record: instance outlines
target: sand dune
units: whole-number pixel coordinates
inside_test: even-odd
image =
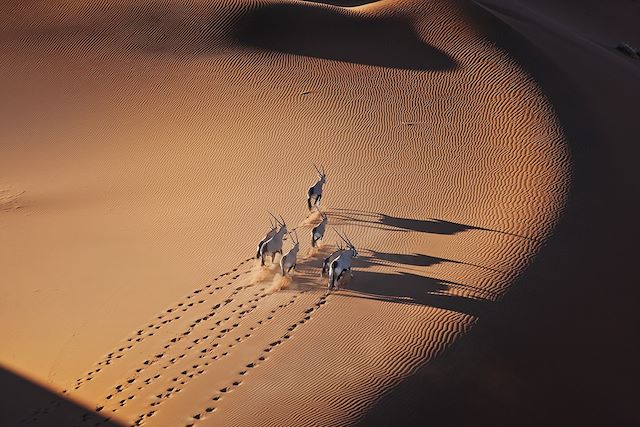
[[[127,3],[36,6],[26,16],[7,14],[0,79],[7,97],[1,112],[11,126],[3,127],[0,160],[3,188],[11,188],[0,209],[4,282],[0,362],[64,392],[67,396],[117,423],[155,425],[256,425],[337,425],[353,424],[389,389],[443,352],[499,302],[513,282],[544,245],[563,209],[569,187],[570,161],[563,132],[550,103],[527,72],[486,37],[480,24],[457,2],[430,3],[387,0],[350,8],[307,2],[170,2],[138,6]],[[322,258],[332,251],[337,236],[331,229],[317,252],[310,252],[310,231],[318,216],[309,218],[304,194],[315,178],[312,163],[323,163],[329,175],[322,204],[332,226],[347,233],[362,255],[354,261],[354,276],[343,290],[327,295],[319,273]],[[268,226],[267,210],[281,214],[300,235],[304,257],[290,279],[282,279],[273,266],[259,267],[251,257]],[[34,412],[28,423],[49,425],[66,414],[54,407]]]

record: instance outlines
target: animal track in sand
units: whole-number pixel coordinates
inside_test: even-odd
[[[168,387],[161,393],[155,396],[156,400],[150,403],[147,411],[139,415],[134,425],[141,425],[145,419],[157,413],[159,405],[181,391],[193,379],[205,373],[212,363],[229,355],[232,348],[251,337],[254,332],[273,318],[275,313],[296,301],[297,295],[293,296],[289,302],[278,305],[277,309],[269,310],[269,315],[259,320],[249,328],[249,332],[231,338],[227,336],[243,324],[242,320],[260,307],[260,301],[270,295],[263,287],[247,299],[241,299],[223,320],[225,307],[230,306],[241,292],[256,285],[237,286],[224,301],[215,305],[203,315],[191,321],[183,330],[178,332],[162,346],[162,350],[154,352],[137,367],[132,370],[132,374],[114,387],[113,392],[104,397],[105,403],[112,402],[108,405],[99,404],[100,411],[105,412],[109,406],[112,412],[116,412],[133,400],[148,386],[155,381],[162,379],[164,370],[186,361],[185,352],[169,359],[167,353],[183,342],[185,351],[200,351],[199,357],[203,362],[181,370],[179,375],[167,380],[180,387]],[[110,364],[115,359],[122,357],[122,353],[132,348],[135,344],[153,335],[155,331],[179,319],[185,315],[175,315],[168,317],[164,313],[160,318],[160,322],[152,323],[138,330],[129,340],[127,346],[123,346],[108,355],[106,364]],[[194,296],[204,292],[204,288],[188,296],[187,300],[167,309],[166,313],[174,313],[181,308],[194,307],[205,303],[207,299],[193,300]],[[222,352],[208,356],[211,352],[222,347],[215,336],[217,331],[220,339],[231,339]],[[87,373],[85,381],[91,381],[96,374],[103,371],[103,365]],[[200,334],[188,340],[201,326],[207,329]],[[238,387],[242,382],[236,379],[229,387]],[[134,391],[122,398],[115,398],[128,390]],[[145,378],[143,374],[153,367],[154,371]],[[260,356],[256,363],[266,360],[265,356]],[[213,412],[215,408],[210,411],[201,412],[200,416]],[[245,370],[238,375],[244,376],[249,371]],[[237,275],[232,278],[237,279],[241,275]],[[158,363],[165,359],[164,363]]]
[[[303,312],[306,314],[301,322],[295,323],[287,329],[287,332],[279,339],[270,343],[256,359],[256,360],[245,365],[246,369],[239,372],[240,377],[248,374],[250,370],[259,366],[261,362],[267,361],[267,356],[263,353],[268,353],[275,348],[291,337],[291,331],[297,328],[298,324],[302,324],[311,319],[311,315],[323,305],[325,304],[328,296],[325,294],[319,298],[318,302]],[[216,402],[223,398],[223,396],[234,390],[242,384],[242,380],[238,379],[233,381],[230,385],[219,389],[219,393],[211,397],[211,400]],[[199,413],[191,417],[196,421],[202,419],[209,413],[213,412],[216,408],[210,407]],[[194,426],[195,422],[189,425]],[[212,408],[214,410],[209,411]]]
[[[103,359],[97,363],[97,366],[102,367],[111,365],[115,359],[120,359],[125,352],[134,348],[136,344],[142,342],[147,338],[155,334],[149,331],[158,331],[161,327],[181,318],[181,316],[165,319],[167,315],[179,310],[182,306],[182,312],[188,311],[188,307],[192,307],[198,304],[202,304],[206,301],[202,299],[196,302],[190,302],[182,301],[171,307],[165,310],[164,314],[158,315],[156,319],[161,321],[157,324],[151,323],[145,327],[140,329],[132,336],[126,339],[129,345],[123,346],[110,353]],[[83,377],[77,379],[74,385],[74,389],[78,390],[86,381],[90,381],[95,373],[100,372],[101,368],[97,368],[87,374]],[[247,258],[236,266],[229,272],[222,273],[213,279],[214,282],[221,278],[229,275],[233,272],[237,272],[241,266],[253,260],[253,258]],[[203,288],[197,289],[185,297],[188,300],[213,285],[209,284]],[[250,269],[233,276],[233,280],[227,283],[227,286],[243,275],[252,271]],[[232,295],[237,295],[238,288]],[[219,287],[218,291],[224,287]]]
[[[173,378],[173,382],[180,382],[181,385],[188,385],[189,381],[203,374],[212,366],[211,364],[224,358],[230,354],[229,350],[222,353],[210,356],[211,363],[206,361],[201,365],[195,364],[188,368],[182,370],[179,376]],[[172,397],[174,393],[170,390],[155,396],[155,400],[149,404],[157,410],[160,405]],[[201,350],[200,359],[206,358],[208,353],[219,347],[220,344],[214,340]],[[234,338],[234,343],[230,344],[228,348],[232,348],[245,339],[252,336],[250,333]],[[291,299],[286,303],[278,305],[278,309],[282,309],[296,302],[298,295],[293,295]],[[225,331],[224,336],[241,326],[239,322],[223,329]],[[240,385],[240,380],[236,380],[231,385],[220,390],[221,393],[226,393],[233,387]],[[144,413],[138,415],[135,421],[143,422],[146,417]],[[208,344],[203,340],[201,340],[198,346]],[[253,303],[251,310],[252,311],[259,306]],[[265,324],[263,319],[255,323]],[[263,298],[269,295],[264,294]],[[205,416],[202,412],[200,415]]]
[[[96,363],[97,367],[75,381],[73,389],[78,390],[87,382],[93,380],[98,373],[104,372],[104,368],[113,364],[115,360],[122,358],[124,354],[146,339],[155,335],[162,327],[180,319],[181,314],[167,319],[168,314],[176,313],[182,306],[182,312],[186,313],[190,308],[206,303],[206,298],[193,302],[189,302],[195,295],[203,293],[207,289],[214,285],[211,283],[202,288],[194,290],[191,294],[187,295],[184,300],[169,308],[156,317],[157,323],[153,322],[138,330],[131,336],[126,339],[127,345],[123,345],[110,353],[103,359]],[[135,373],[139,374],[163,357],[164,353],[156,353],[153,358],[147,359],[142,367],[136,368]],[[239,270],[241,266],[253,260],[253,258],[247,258],[230,271],[221,274],[214,278],[214,282]],[[38,416],[55,407],[52,403],[50,406],[35,409],[31,416]],[[242,276],[253,270],[247,270],[234,275],[225,285],[229,285]],[[110,400],[116,395],[124,391],[126,387],[119,387],[116,392],[106,396],[105,400]],[[244,287],[235,288],[225,304],[232,302],[232,296],[237,295]],[[171,345],[179,341],[178,339],[168,343],[163,347],[165,351],[171,348]],[[160,376],[145,379],[143,384],[147,385]],[[132,382],[126,381],[126,385],[130,386],[137,380],[137,376]],[[221,290],[226,286],[218,286],[215,290]],[[131,400],[134,396],[129,396],[125,401]],[[67,394],[69,390],[63,390],[62,394]],[[204,320],[213,315],[209,313]],[[199,323],[204,319],[200,318],[196,322]],[[192,331],[185,331],[187,336]],[[209,292],[210,296],[215,292]],[[139,386],[138,390],[144,388]],[[182,354],[179,358],[185,357]]]
[[[213,310],[206,315],[197,319],[189,325],[188,329],[178,333],[177,336],[173,337],[164,348],[167,350],[176,345],[183,339],[190,334],[200,325],[204,325],[203,321],[205,321],[216,316],[216,310]],[[165,355],[161,353],[162,354],[157,354],[150,360],[145,361],[143,366],[136,369],[136,375],[138,375],[148,367],[155,363]],[[178,360],[184,358],[185,354],[180,355],[168,360],[168,362],[158,368],[161,369],[166,369],[170,366],[175,364]],[[209,337],[209,333],[205,331],[205,334],[191,341],[196,345]],[[159,378],[159,374],[155,376],[147,378],[144,382],[145,385],[149,385],[153,380]],[[116,394],[123,392],[128,386],[123,387],[125,388],[116,389]],[[186,350],[192,349],[194,345],[186,346]],[[213,308],[218,309],[222,306],[218,304]],[[228,303],[234,302],[232,299],[227,299]],[[228,304],[223,304],[222,307],[226,306]],[[216,323],[219,325],[220,321]],[[141,390],[143,386],[138,389]],[[216,328],[211,328],[212,330]]]

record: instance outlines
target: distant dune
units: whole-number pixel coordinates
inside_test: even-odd
[[[495,319],[515,288],[538,286],[524,279],[551,243],[573,196],[574,152],[569,150],[573,124],[563,122],[552,99],[522,57],[495,40],[500,26],[489,19],[484,7],[500,15],[499,6],[454,0],[433,2],[386,0],[372,2],[236,1],[112,2],[11,2],[0,20],[0,87],[4,96],[0,142],[0,254],[3,267],[0,364],[61,394],[9,421],[26,425],[93,425],[104,423],[159,426],[222,425],[345,425],[393,418],[398,404],[431,389],[413,374],[438,364],[485,319]],[[255,258],[256,246],[269,227],[269,211],[282,216],[302,241],[297,270],[286,278],[269,262],[263,268]],[[321,263],[339,240],[336,230],[347,234],[360,252],[342,289],[327,294]],[[324,165],[328,178],[321,207],[329,219],[328,232],[318,248],[311,248],[311,230],[321,215],[307,210],[306,191],[317,179],[313,164]],[[69,408],[72,402],[95,414]]]

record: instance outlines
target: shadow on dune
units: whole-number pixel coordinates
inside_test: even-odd
[[[431,306],[467,314],[479,317],[484,314],[499,296],[493,292],[477,287],[405,272],[385,273],[367,270],[375,266],[396,264],[396,267],[404,268],[412,266],[425,267],[444,262],[464,263],[421,254],[399,254],[371,251],[364,251],[368,255],[362,254],[353,261],[354,279],[346,281],[338,295],[406,304],[417,304]],[[317,289],[317,280],[323,259],[336,249],[330,244],[319,249],[316,256],[301,259],[296,270],[296,277],[304,280],[295,280],[292,289],[301,290]],[[468,296],[450,294],[451,290],[463,292]],[[321,282],[326,286],[326,278]],[[304,285],[304,283],[316,283],[312,285]]]
[[[309,0],[310,2],[317,3],[327,4],[342,7],[352,7],[364,5],[369,4],[376,3],[381,0],[372,0],[368,1],[364,0],[341,0],[343,1],[337,0]]]
[[[482,298],[453,295],[446,293],[451,289],[457,287],[464,287],[464,285],[409,273],[392,274],[368,271],[356,271],[354,280],[349,281],[345,288],[347,292],[340,295],[406,304],[417,304],[440,308],[479,317],[486,313],[490,306],[491,302]]]
[[[396,217],[381,213],[351,210],[345,209],[334,209],[326,212],[333,218],[343,221],[344,224],[363,225],[369,224],[383,229],[401,231],[409,231],[427,233],[445,235],[452,235],[471,230],[478,230],[502,234],[528,240],[535,240],[533,238],[513,233],[492,229],[458,223],[439,219],[415,219]]]
[[[236,36],[241,43],[249,46],[291,54],[358,64],[409,70],[421,70],[442,71],[455,69],[457,65],[454,59],[445,53],[423,42],[411,28],[409,23],[399,18],[386,18],[362,17],[349,12],[344,12],[325,7],[302,4],[276,4],[264,6],[250,13],[239,21]]]
[[[483,230],[482,228],[436,219],[432,219],[420,220],[396,217],[383,214],[380,214],[380,218],[379,222],[384,225],[407,230],[412,231],[436,234],[451,235],[459,233],[464,231],[476,229],[477,230]]]
[[[86,409],[65,398],[46,389],[18,375],[0,367],[0,381],[2,392],[0,396],[0,414],[1,424],[7,426],[21,425],[36,426],[48,426],[95,425],[116,427],[120,425],[103,417],[97,413]],[[34,413],[38,408],[42,408],[38,414]]]
[[[445,259],[416,253],[412,254],[398,254],[374,251],[370,251],[372,258],[393,263],[400,264],[425,267],[435,265],[444,262],[456,262]]]
[[[400,264],[408,266],[426,267],[442,263],[451,263],[465,265],[474,267],[499,273],[505,273],[504,271],[481,265],[448,259],[416,253],[412,254],[399,254],[374,251],[370,251],[371,258],[368,258],[372,264],[384,264],[389,263]]]

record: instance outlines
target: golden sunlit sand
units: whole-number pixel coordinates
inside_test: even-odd
[[[494,309],[552,236],[570,193],[571,159],[564,130],[552,104],[530,73],[486,34],[486,23],[464,1],[381,1],[349,7],[301,1],[230,1],[138,2],[131,1],[34,3],[27,11],[14,4],[2,20],[0,80],[4,97],[0,157],[0,258],[3,264],[0,363],[89,411],[72,410],[55,399],[24,410],[14,421],[29,425],[85,425],[108,424],[163,426],[346,425],[356,423],[389,391],[447,350]],[[269,229],[269,211],[281,216],[301,240],[296,270],[283,278],[278,262],[261,267],[255,246]],[[347,234],[358,250],[352,273],[338,291],[326,292],[327,279],[320,276],[322,262],[340,241],[337,231]],[[313,249],[310,230],[323,219],[306,205],[307,189],[318,179],[313,164],[322,165],[328,174],[320,207],[329,220],[325,238]]]

